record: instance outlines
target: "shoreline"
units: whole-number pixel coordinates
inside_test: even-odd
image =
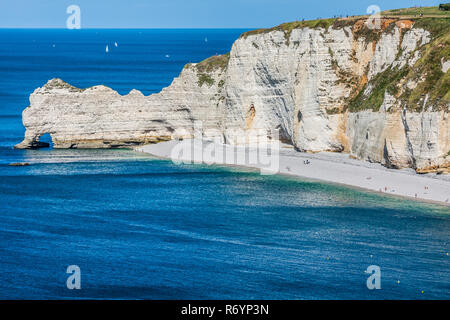
[[[432,174],[420,175],[411,169],[388,169],[380,164],[351,159],[348,154],[324,152],[314,154],[297,152],[291,146],[281,145],[278,150],[279,156],[279,165],[276,173],[270,173],[289,177],[309,179],[318,182],[324,182],[371,192],[376,194],[393,196],[450,207],[450,176]],[[225,151],[217,153],[224,159],[223,154],[230,152],[234,158],[241,156],[249,157],[258,153],[258,149],[241,146],[236,147],[228,145],[217,144],[207,141],[201,141],[201,147],[193,145],[193,155],[197,149],[204,153],[205,147],[215,147]],[[133,149],[159,158],[170,160],[173,148],[181,142],[174,140],[137,147]],[[231,167],[262,170],[263,174],[268,174],[263,165],[254,164],[238,164],[227,161],[216,161],[212,163],[205,163],[198,159],[194,161],[191,156],[175,159],[179,161],[183,160],[190,163],[221,165]],[[184,140],[184,143],[191,143],[195,140]],[[310,164],[304,164],[306,160]]]

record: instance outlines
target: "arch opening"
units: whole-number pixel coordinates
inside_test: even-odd
[[[53,143],[52,139],[51,134],[48,133],[44,133],[36,138],[35,141],[32,142],[32,144],[31,148],[39,149],[42,148],[53,148]]]

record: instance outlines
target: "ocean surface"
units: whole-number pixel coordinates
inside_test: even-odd
[[[78,87],[106,84],[124,95],[134,87],[146,94],[157,92],[169,84],[186,63],[200,61],[212,55],[228,52],[233,42],[244,30],[0,30],[0,299],[64,299],[68,298],[165,299],[450,299],[450,208],[390,197],[333,185],[277,176],[262,176],[255,172],[217,166],[188,165],[180,166],[127,150],[12,150],[13,145],[22,141],[24,131],[19,114],[28,104],[28,95],[51,78],[58,77]],[[69,290],[66,286],[68,265],[78,265],[81,271],[81,290]],[[371,265],[379,266],[381,271],[381,290],[369,290],[365,282],[370,275],[364,272]],[[30,162],[29,167],[10,167],[11,162]]]

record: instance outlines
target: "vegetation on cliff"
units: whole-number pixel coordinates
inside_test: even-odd
[[[330,26],[335,29],[349,26],[354,27],[357,21],[363,19],[365,20],[370,16],[366,15],[362,15],[360,16],[352,16],[344,18],[316,19],[318,20],[299,21],[284,23],[275,27],[259,29],[248,31],[242,34],[240,38],[247,38],[248,36],[268,33],[275,31],[281,31],[285,33],[285,36],[288,42],[293,29],[310,28],[314,29],[321,28],[327,30]],[[440,27],[435,25],[445,23],[445,21],[441,21],[429,18],[450,18],[450,11],[443,11],[436,7],[423,7],[419,8],[410,8],[389,10],[380,13],[380,17],[385,20],[390,19],[395,19],[391,22],[402,19],[411,19],[416,22],[421,22],[418,24],[428,30],[438,28]],[[373,30],[363,27],[353,31],[360,32],[355,34],[356,37],[362,36],[371,37],[376,37],[381,32],[378,30]]]
[[[227,54],[213,56],[202,61],[194,65],[192,64],[188,64],[184,67],[189,68],[194,67],[197,72],[198,78],[198,85],[201,87],[205,82],[208,86],[212,86],[215,82],[214,78],[209,74],[218,70],[222,70],[222,71],[226,69],[229,61],[230,53],[225,53]]]
[[[413,67],[408,66],[401,68],[390,68],[374,77],[354,98],[349,101],[348,108],[351,112],[370,109],[378,112],[384,100],[385,92],[399,99],[401,108],[405,108],[412,111],[421,111],[424,105],[426,109],[430,108],[435,111],[442,110],[448,110],[450,103],[450,71],[444,72],[441,64],[446,61],[450,61],[450,18],[423,18],[416,21],[414,28],[422,28],[429,31],[432,35],[431,42],[420,48],[420,57]],[[369,86],[370,88],[368,95],[366,90]]]
[[[299,21],[284,23],[273,28],[252,30],[242,34],[240,38],[246,38],[253,35],[263,34],[275,31],[283,31],[287,46],[293,30],[301,28],[321,28],[327,30],[331,27],[335,29],[347,27],[351,27],[355,39],[364,39],[366,43],[376,44],[384,33],[388,33],[397,26],[401,32],[401,38],[408,29],[403,27],[402,23],[414,24],[414,28],[424,29],[430,32],[432,36],[431,42],[420,48],[420,58],[413,67],[407,65],[401,68],[391,67],[372,78],[369,82],[362,85],[354,85],[362,82],[350,74],[345,74],[335,65],[333,69],[338,73],[342,83],[346,81],[355,88],[344,109],[354,112],[362,110],[369,110],[378,111],[382,105],[387,93],[400,101],[400,106],[408,109],[417,111],[421,110],[427,98],[427,108],[430,107],[434,110],[448,109],[450,104],[450,73],[442,71],[442,63],[450,60],[450,12],[441,10],[437,7],[395,9],[380,13],[382,28],[378,30],[369,29],[365,23],[368,16],[360,16],[344,18],[322,19],[307,21]],[[205,84],[212,86],[215,81],[211,73],[219,69],[225,70],[229,61],[229,54],[214,56],[194,65],[187,65],[188,68],[192,66],[197,70],[199,87]],[[401,44],[398,50],[398,58],[402,53]],[[254,48],[258,49],[257,45],[253,43]]]
[[[275,31],[280,31],[284,32],[286,40],[289,41],[290,35],[294,29],[306,28],[306,27],[314,29],[318,28],[322,28],[327,29],[339,19],[332,18],[334,19],[323,19],[304,21],[299,21],[284,23],[278,26],[272,28],[264,29],[259,29],[248,31],[242,34],[240,38],[246,38],[249,36],[254,35],[263,34]]]
[[[400,98],[405,101],[407,106],[415,107],[417,111],[421,109],[421,105],[424,100],[425,95],[429,95],[427,104],[431,106],[436,110],[444,110],[449,108],[450,102],[450,71],[444,73],[442,69],[442,61],[450,61],[450,20],[448,20],[446,28],[442,31],[441,35],[436,37],[433,41],[425,46],[421,53],[421,57],[413,68],[409,69],[409,73],[406,77],[406,81],[415,81],[419,84],[413,90],[406,88]]]
[[[215,82],[215,81],[210,75],[203,73],[199,73],[198,76],[198,84],[200,87],[204,85],[205,83],[209,86],[212,86]]]
[[[390,68],[378,74],[352,99],[348,102],[348,110],[351,112],[356,112],[366,110],[378,111],[382,105],[385,97],[386,92],[393,96],[395,96],[398,92],[397,85],[408,72],[408,67],[404,67],[401,69]],[[370,85],[369,93],[367,95],[366,88]]]
[[[396,9],[385,11],[381,13],[384,16],[393,16],[412,17],[416,16],[416,17],[421,15],[424,16],[433,16],[448,17],[450,12],[441,10],[440,11],[438,6],[433,6],[435,7],[416,7]]]
[[[204,60],[199,63],[195,65],[195,67],[199,73],[209,73],[214,71],[218,69],[220,69],[224,70],[228,65],[230,55],[231,54],[227,53],[226,54],[213,56]]]
[[[55,79],[52,79],[44,85],[44,89],[45,88],[49,90],[56,89],[66,89],[70,92],[83,92],[85,89],[78,88],[73,86],[62,80],[57,78],[53,78]]]

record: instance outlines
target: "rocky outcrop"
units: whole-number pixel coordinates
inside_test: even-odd
[[[193,124],[194,120],[202,121],[205,128],[212,127],[217,128],[221,122],[221,111],[210,109],[218,99],[216,95],[218,88],[217,84],[199,86],[196,73],[187,67],[179,77],[174,80],[171,86],[154,95],[146,96],[136,90],[131,90],[129,94],[122,96],[115,91],[105,86],[97,86],[86,89],[79,89],[71,86],[59,79],[52,79],[41,88],[36,89],[30,96],[30,106],[24,110],[22,115],[23,123],[26,128],[25,140],[15,148],[28,148],[36,145],[39,137],[46,133],[51,135],[54,148],[111,148],[158,142],[172,139],[176,128],[187,128],[187,136],[192,133]],[[210,75],[216,79],[220,79],[223,75],[218,71]]]
[[[229,55],[212,57],[198,64],[187,65],[171,85],[157,94],[146,96],[135,90],[123,96],[103,85],[81,90],[55,78],[34,91],[30,98],[30,106],[23,111],[23,122],[26,128],[25,139],[16,148],[29,148],[37,145],[42,134],[50,133],[55,148],[113,148],[190,137],[198,130],[197,121],[201,121],[203,134],[230,144],[248,143],[249,139],[242,139],[257,134],[259,139],[275,139],[273,132],[277,132],[279,138],[301,151],[312,152],[326,151],[347,152],[363,160],[378,162],[393,168],[411,167],[420,170],[446,168],[449,162],[450,135],[447,61],[434,52],[448,34],[448,28],[435,35],[419,24],[409,20],[384,19],[381,30],[368,30],[364,20],[338,20],[331,24],[305,25],[288,24],[267,30],[257,30],[244,34],[234,44]],[[436,68],[429,69],[430,61],[437,64]]]

